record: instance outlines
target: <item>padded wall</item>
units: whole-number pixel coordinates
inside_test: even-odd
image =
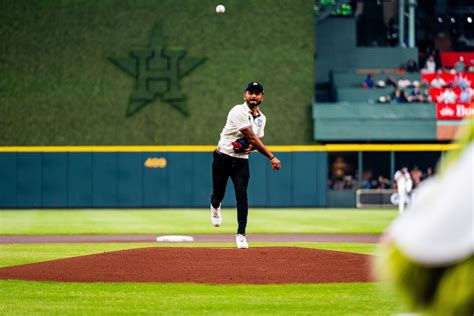
[[[22,152],[0,152],[0,208],[124,208],[147,207],[208,207],[211,190],[211,174],[212,152]],[[284,167],[278,172],[272,171],[268,159],[259,154],[253,154],[250,160],[251,178],[249,189],[249,206],[256,207],[326,206],[326,188],[327,152],[276,152]],[[229,180],[224,206],[235,206],[232,182]],[[145,166],[145,162],[151,158],[166,160],[166,164]]]

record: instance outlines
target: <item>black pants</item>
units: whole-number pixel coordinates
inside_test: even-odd
[[[248,203],[247,190],[250,176],[248,159],[236,158],[227,155],[214,150],[213,157],[212,171],[213,191],[211,197],[211,203],[213,207],[217,208],[224,198],[228,178],[230,177],[234,186],[237,205],[238,234],[245,234],[248,214]]]

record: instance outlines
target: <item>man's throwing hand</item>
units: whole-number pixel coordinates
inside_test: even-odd
[[[271,160],[272,168],[272,170],[280,170],[281,166],[281,164],[280,160],[275,157],[274,156]]]

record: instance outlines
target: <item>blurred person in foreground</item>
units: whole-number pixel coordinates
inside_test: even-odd
[[[217,148],[213,153],[212,174],[213,191],[210,198],[211,202],[210,209],[212,224],[217,227],[222,223],[221,203],[224,198],[227,182],[230,177],[234,185],[237,207],[237,216],[238,226],[236,238],[237,248],[242,249],[248,248],[248,243],[245,236],[248,216],[248,203],[247,192],[250,175],[248,158],[250,151],[255,149],[268,158],[273,170],[280,170],[281,162],[269,151],[262,141],[267,117],[260,110],[260,105],[264,99],[264,93],[263,86],[257,82],[250,82],[247,86],[244,93],[244,103],[234,106],[228,114],[226,123],[220,135],[220,139]]]
[[[406,212],[395,220],[382,237],[379,256],[375,259],[374,270],[378,278],[389,282],[401,295],[411,312],[420,312],[427,315],[474,315],[474,309],[474,161],[474,120],[470,121],[458,149],[449,153],[438,174],[426,180],[421,184],[416,197]]]

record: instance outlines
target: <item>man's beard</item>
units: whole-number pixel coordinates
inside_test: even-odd
[[[262,101],[254,100],[247,99],[247,103],[250,105],[254,106],[258,106],[262,103],[260,102]]]

